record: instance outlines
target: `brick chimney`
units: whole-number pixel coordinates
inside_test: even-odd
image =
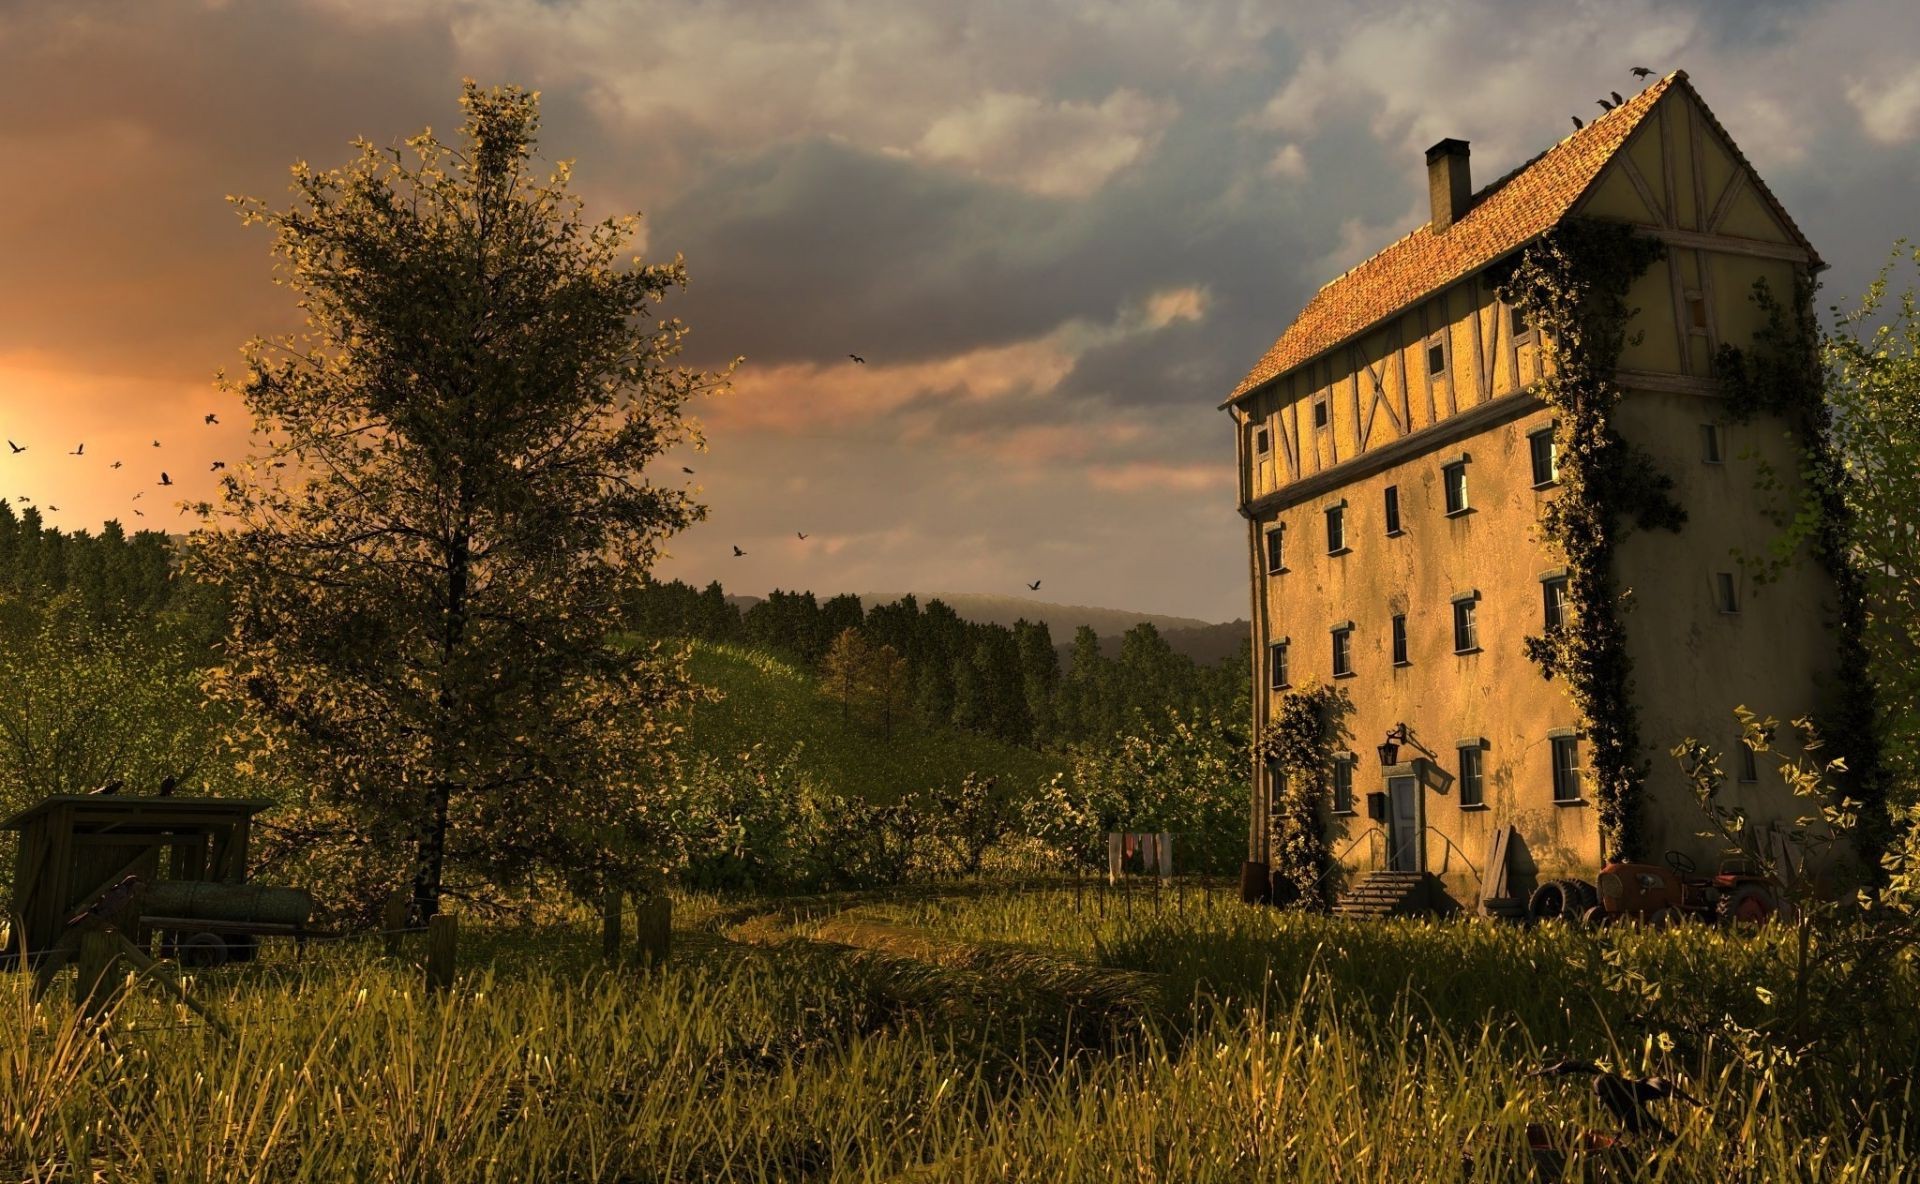
[[[1431,230],[1435,233],[1443,233],[1466,212],[1470,200],[1469,145],[1466,141],[1449,138],[1440,141],[1426,151],[1431,211]]]

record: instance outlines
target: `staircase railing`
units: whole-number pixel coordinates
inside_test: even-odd
[[[1338,872],[1345,870],[1341,861],[1345,856],[1363,841],[1374,839],[1384,841],[1385,835],[1379,826],[1373,825],[1356,837],[1330,859],[1328,868],[1314,881],[1316,889],[1323,887],[1328,878]],[[1374,852],[1375,848],[1369,847],[1369,862],[1370,868],[1377,858]]]
[[[1468,858],[1465,852],[1456,845],[1448,836],[1431,825],[1426,825],[1425,830],[1430,833],[1438,835],[1452,854],[1457,854],[1463,863],[1474,876],[1476,880],[1480,879],[1480,872]],[[1446,870],[1444,865],[1442,871]]]

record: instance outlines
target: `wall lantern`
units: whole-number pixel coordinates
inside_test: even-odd
[[[1407,726],[1402,721],[1386,734],[1385,741],[1377,747],[1381,768],[1393,767],[1397,763],[1400,745],[1408,743]]]

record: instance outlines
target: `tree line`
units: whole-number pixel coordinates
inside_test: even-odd
[[[1112,738],[1143,716],[1158,719],[1170,708],[1237,719],[1246,713],[1249,661],[1244,645],[1238,657],[1207,667],[1176,651],[1149,621],[1126,632],[1115,657],[1107,656],[1093,628],[1078,627],[1063,660],[1046,623],[1019,620],[1011,627],[965,620],[938,598],[922,604],[912,595],[867,610],[856,595],[841,594],[822,601],[811,592],[778,590],[741,612],[715,580],[701,590],[677,580],[648,582],[627,602],[630,627],[643,636],[746,643],[767,648],[821,673],[824,692],[841,704],[844,719],[890,734],[897,725],[951,726],[1017,745],[1047,749]]]

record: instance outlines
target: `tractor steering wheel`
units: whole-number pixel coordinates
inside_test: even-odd
[[[1676,850],[1668,850],[1665,854],[1665,859],[1669,867],[1677,874],[1684,876],[1693,874],[1696,870],[1696,865],[1694,860],[1684,852]]]

